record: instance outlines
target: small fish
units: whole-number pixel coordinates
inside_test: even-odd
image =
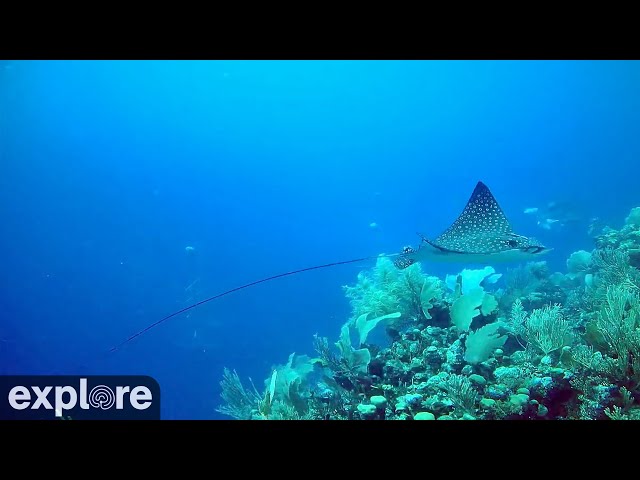
[[[541,208],[536,207],[524,209],[524,213],[534,216],[537,222],[537,226],[544,230],[557,230],[569,226],[581,223],[585,220],[579,212],[577,207],[569,202],[563,201],[550,201],[546,206]]]
[[[513,233],[511,226],[499,205],[485,184],[478,182],[463,212],[449,228],[434,240],[430,240],[420,234],[423,243],[416,249],[407,246],[402,252],[372,256],[308,267],[275,275],[248,283],[205,299],[172,313],[140,330],[109,350],[112,352],[171,318],[229,294],[272,280],[313,270],[367,261],[384,257],[396,258],[395,263],[396,267],[402,269],[422,260],[445,262],[478,263],[489,263],[528,260],[552,250],[534,239]]]
[[[541,228],[545,230],[551,230],[552,228],[555,224],[559,224],[560,226],[564,226],[559,220],[550,218],[546,218],[544,219],[538,220],[537,225]]]

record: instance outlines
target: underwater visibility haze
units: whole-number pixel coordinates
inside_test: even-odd
[[[640,63],[631,61],[0,61],[0,194],[2,271],[0,297],[0,375],[150,375],[160,384],[162,419],[602,419],[640,419],[640,135]]]

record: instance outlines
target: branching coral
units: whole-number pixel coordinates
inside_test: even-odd
[[[377,260],[376,265],[370,273],[364,272],[359,273],[356,285],[343,287],[345,294],[350,301],[352,309],[351,323],[364,314],[369,314],[375,318],[398,312],[406,319],[430,318],[427,311],[434,306],[430,302],[439,297],[441,291],[438,279],[423,274],[419,262],[403,270],[397,269],[389,258],[382,257]]]
[[[478,398],[477,393],[471,384],[470,380],[466,376],[453,374],[449,376],[448,380],[443,384],[443,388],[447,393],[450,399],[453,401],[457,408],[461,409],[464,413],[475,414],[476,405]]]
[[[547,306],[542,309],[535,309],[525,323],[525,339],[546,355],[552,352],[560,349],[571,341],[572,333],[571,324],[563,318],[560,305]]]
[[[607,289],[605,301],[594,322],[593,326],[600,335],[599,344],[604,346],[604,353],[608,355],[607,362],[609,375],[620,382],[630,378],[635,384],[632,388],[637,389],[640,379],[640,298],[637,292],[624,285],[614,285]]]
[[[640,290],[640,270],[629,265],[629,253],[624,250],[609,249],[604,249],[596,250],[592,258],[593,264],[596,269],[596,288],[593,293],[596,298],[596,303],[604,301],[608,288],[613,285],[621,285],[636,291]]]
[[[560,305],[548,305],[541,309],[534,309],[530,315],[525,312],[521,301],[517,298],[512,307],[510,321],[512,330],[519,339],[534,347],[545,355],[560,349],[566,345],[570,344],[573,336],[571,323],[563,318],[561,307]]]
[[[244,420],[251,419],[255,412],[260,411],[265,405],[265,396],[260,395],[253,384],[251,389],[245,389],[236,371],[232,371],[225,367],[223,373],[223,378],[220,384],[222,391],[221,396],[225,403],[216,410],[219,412],[234,418]]]

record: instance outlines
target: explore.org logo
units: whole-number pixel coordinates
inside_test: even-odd
[[[0,376],[0,420],[9,419],[93,419],[113,420],[118,419],[160,419],[160,389],[158,384],[153,378],[146,376]]]

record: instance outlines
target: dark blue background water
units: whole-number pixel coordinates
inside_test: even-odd
[[[188,303],[262,277],[307,266],[392,251],[417,242],[416,231],[436,236],[459,214],[478,179],[488,184],[519,233],[536,236],[556,250],[546,259],[558,270],[572,250],[593,248],[584,223],[557,231],[543,231],[522,210],[554,200],[571,200],[584,217],[600,216],[618,228],[632,206],[640,205],[637,162],[640,157],[640,65],[636,62],[348,62],[181,62],[31,62],[7,61],[0,64],[0,250],[2,257],[0,300],[0,373],[72,373],[149,374],[163,387],[163,418],[218,418],[219,387],[223,366],[235,368],[244,379],[251,376],[260,388],[272,365],[285,363],[290,352],[312,353],[312,335],[316,332],[335,340],[350,311],[341,286],[356,281],[357,272],[371,264],[344,266],[285,278],[228,296],[167,322],[110,356],[99,355],[132,333]],[[456,273],[462,266],[424,265],[429,274]]]

